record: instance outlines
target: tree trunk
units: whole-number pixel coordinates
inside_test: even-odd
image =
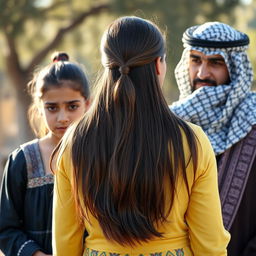
[[[10,29],[11,26],[3,28],[4,35],[6,40],[6,45],[7,49],[5,58],[6,64],[6,71],[10,80],[14,87],[16,92],[17,104],[17,122],[19,127],[17,139],[17,145],[26,141],[30,140],[34,136],[29,125],[27,116],[27,112],[31,99],[28,94],[26,89],[28,81],[29,81],[35,66],[39,64],[49,52],[53,50],[63,39],[66,35],[72,31],[86,20],[89,16],[95,16],[102,12],[110,9],[110,4],[103,3],[98,5],[92,6],[90,9],[80,13],[76,18],[71,20],[66,26],[59,28],[52,40],[45,45],[45,47],[35,54],[31,61],[27,67],[22,67],[20,62],[21,54],[19,54],[16,42],[18,40],[18,36],[14,33],[15,30]]]
[[[15,138],[15,142],[16,146],[17,146],[33,138],[35,136],[34,135],[30,127],[27,114],[28,108],[31,102],[31,98],[28,94],[26,89],[28,80],[23,79],[29,77],[29,75],[24,72],[23,72],[18,76],[13,76],[10,70],[9,71],[9,78],[12,78],[10,82],[11,84],[15,89],[16,95],[15,94],[16,102],[16,113],[13,113],[17,116],[15,118],[17,121],[18,129],[17,138]]]
[[[19,124],[18,137],[19,143],[17,144],[20,144],[32,139],[35,136],[32,131],[30,127],[27,114],[28,108],[31,102],[31,99],[27,92],[17,91],[16,99],[17,99],[17,123]],[[25,84],[21,87],[26,88],[26,84]]]
[[[11,83],[13,85],[16,92],[16,98],[17,102],[16,107],[17,111],[16,112],[16,118],[18,127],[18,131],[17,138],[15,138],[15,143],[17,146],[22,143],[31,139],[33,136],[27,117],[27,113],[28,107],[31,101],[26,89],[27,87],[27,83],[30,78],[31,69],[24,70],[21,68],[16,46],[14,38],[6,31],[5,36],[8,48],[7,53],[5,57],[8,76]]]

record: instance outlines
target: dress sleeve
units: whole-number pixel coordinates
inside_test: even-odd
[[[57,169],[55,177],[54,195],[53,204],[53,256],[83,256],[83,245],[84,227],[82,227],[77,216],[76,211],[74,199],[72,194],[72,190],[70,174],[72,170],[70,162],[70,158],[66,152],[62,155],[61,159],[57,165]]]
[[[200,128],[197,136],[199,141],[198,150],[198,166],[194,182],[192,186],[189,204],[186,215],[186,219],[189,229],[189,233],[191,244],[191,246],[194,256],[226,256],[227,254],[226,248],[231,236],[225,229],[223,225],[219,195],[218,189],[216,159],[210,143],[207,137]]]
[[[26,163],[24,155],[22,151],[18,149],[10,155],[8,159],[5,167],[1,186],[0,199],[0,248],[6,256],[31,256],[36,251],[41,249],[37,243],[29,238],[24,230],[23,226],[24,214],[24,200],[26,191],[27,181],[27,176]]]

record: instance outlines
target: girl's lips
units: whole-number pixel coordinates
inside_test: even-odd
[[[60,131],[64,131],[68,128],[66,127],[57,127],[56,129]]]

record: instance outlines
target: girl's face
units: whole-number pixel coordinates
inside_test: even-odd
[[[52,136],[56,138],[54,139],[60,140],[71,123],[82,117],[86,111],[90,103],[82,96],[80,92],[68,87],[63,87],[50,89],[44,93],[42,99],[41,98],[42,104],[42,114],[44,118],[47,127]]]

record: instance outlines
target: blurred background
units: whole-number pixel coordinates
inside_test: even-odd
[[[4,164],[9,153],[19,145],[33,138],[33,135],[28,125],[26,112],[31,100],[26,91],[26,84],[32,77],[33,71],[49,63],[51,54],[56,50],[68,52],[71,60],[81,62],[84,66],[93,84],[100,67],[99,47],[101,35],[108,24],[118,16],[129,15],[134,15],[154,21],[167,34],[167,58],[168,66],[164,90],[165,96],[169,104],[178,99],[178,91],[174,77],[174,68],[178,62],[182,52],[181,36],[187,27],[209,21],[219,21],[227,23],[248,34],[250,38],[249,56],[256,71],[256,0],[130,0],[7,0],[0,0],[0,180]]]

